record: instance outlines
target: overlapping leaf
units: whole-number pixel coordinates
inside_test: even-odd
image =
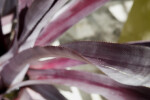
[[[60,7],[61,9],[63,5],[64,6],[68,0],[54,0],[54,1],[50,9],[46,12],[45,11],[45,15],[41,17],[43,18],[39,20],[41,21],[38,21],[38,25],[37,23],[32,30],[32,32],[30,31],[31,32],[26,34],[28,34],[27,37],[25,36],[23,36],[21,37],[25,39],[23,40],[25,40],[27,41],[23,44],[25,45],[21,45],[21,49],[23,49],[21,51],[29,48],[34,46],[36,40],[41,31],[47,24],[48,23],[50,22],[52,18],[55,14],[55,12],[56,14],[59,9],[60,11]],[[36,11],[40,14],[42,12],[38,11]],[[25,38],[27,38],[29,36],[30,34],[30,36],[27,40]],[[48,3],[47,6],[50,6]],[[33,12],[34,14],[34,11]]]
[[[17,55],[14,56],[16,57],[13,57],[7,65],[5,65],[1,73],[1,78],[2,80],[0,82],[2,82],[4,86],[3,85],[3,89],[5,87],[9,87],[12,83],[14,84],[16,84],[12,82],[15,80],[16,80],[17,76],[24,73],[19,73],[22,72],[23,69],[24,71],[25,65],[38,60],[38,59],[46,57],[66,57],[76,59],[82,61],[89,62],[85,60],[87,59],[85,59],[80,55],[75,52],[68,49],[66,49],[62,47],[57,47],[49,46],[47,47],[36,47],[26,50],[22,52]]]
[[[23,32],[19,40],[21,44],[23,42],[24,42],[31,33],[35,27],[43,17],[50,9],[51,8],[53,3],[54,3],[54,0],[44,0],[44,2],[40,0],[35,0],[32,4],[27,12],[25,19],[24,28],[23,27]]]
[[[27,2],[23,0],[20,0],[19,4],[20,2],[25,2],[24,5],[20,4],[19,9],[22,9],[19,11],[20,13],[22,12],[21,10],[26,10],[24,9],[27,5],[28,9],[22,14],[25,16],[25,22],[22,23],[26,24],[20,29],[23,29],[19,39],[19,45],[20,45],[25,42],[29,35],[34,31],[37,32],[33,29],[35,29],[37,25],[37,28],[39,23],[43,18],[47,18],[49,15],[52,16],[56,13],[55,11],[59,10],[67,1],[62,0],[58,1],[57,0],[53,2],[54,1],[47,0],[43,2],[44,1],[39,0],[35,0],[32,4]],[[42,57],[46,57],[49,55],[45,55],[46,52],[41,51],[42,55],[38,54],[39,53],[34,52],[34,49],[28,49],[28,50],[17,55],[11,59],[9,63],[5,65],[2,71],[1,76],[3,77],[1,83],[2,83],[7,87],[9,87],[11,83],[13,83],[14,80],[20,72],[21,73],[23,69],[24,70],[26,64],[27,64]],[[80,14],[84,12],[87,13],[89,13],[89,11],[92,11],[98,7],[98,5],[102,5],[106,0],[97,0],[93,2],[91,1],[85,2],[87,1],[85,1],[81,3],[83,5],[76,11],[69,16],[76,16],[67,21],[70,22],[68,21],[72,22],[74,18],[76,19],[75,17],[79,17],[79,19],[77,18],[78,20],[84,17],[85,15]],[[73,6],[71,10],[76,10],[74,9],[78,6],[76,5],[80,5],[80,1],[74,1],[72,2],[71,2],[70,6]],[[81,57],[77,57],[81,60],[81,58],[84,59]],[[41,8],[41,6],[44,6],[44,8]],[[52,11],[53,12],[51,12],[51,8],[53,8]],[[76,55],[71,57],[75,57],[76,59]],[[51,13],[50,12],[53,14],[48,14],[46,13]],[[15,52],[17,52],[16,50],[15,48]],[[13,68],[15,65],[15,69]],[[40,8],[38,7],[39,5],[40,7]],[[70,24],[72,25],[74,23]],[[64,55],[65,57],[66,57],[66,55]],[[38,8],[39,10],[36,9]],[[70,57],[68,54],[67,56],[69,56]],[[80,11],[81,9],[81,13]],[[55,30],[57,30],[56,28]],[[7,72],[7,76],[6,74]],[[25,55],[27,56],[24,56]],[[31,57],[32,56],[34,57]],[[9,73],[10,72],[12,73]]]
[[[105,76],[97,74],[93,74],[85,72],[76,71],[72,71],[62,70],[58,69],[60,70],[30,70],[28,74],[29,74],[30,78],[35,79],[43,80],[41,82],[45,80],[47,80],[47,82],[61,84],[69,85],[78,87],[81,89],[86,91],[87,92],[98,93],[102,95],[108,99],[109,100],[149,100],[150,98],[150,94],[149,96],[150,89],[143,87],[134,87],[120,84],[116,82]]]
[[[81,64],[87,63],[96,65],[99,68],[106,74],[112,78],[112,79],[102,75],[94,74],[83,72],[76,71],[58,70],[55,69],[51,70],[29,70],[29,77],[36,80],[20,83],[15,87],[22,86],[33,85],[38,84],[35,86],[29,86],[34,90],[40,93],[47,99],[59,100],[61,97],[61,100],[65,100],[65,98],[54,88],[49,84],[56,83],[76,86],[84,90],[89,92],[93,92],[101,94],[110,100],[150,100],[150,94],[149,96],[150,89],[145,87],[129,86],[118,83],[119,82],[130,85],[135,85],[150,86],[150,67],[149,42],[145,42],[121,44],[108,43],[96,42],[78,42],[62,45],[64,47],[56,47],[52,46],[42,47],[33,47],[34,45],[46,45],[50,43],[74,24],[107,1],[108,0],[73,0],[69,2],[66,0],[19,0],[19,6],[18,11],[19,23],[17,36],[19,40],[19,46],[26,46],[21,44],[25,43],[33,38],[30,37],[35,36],[32,42],[28,42],[26,50],[25,49],[19,50],[21,51],[15,50],[19,53],[14,56],[11,52],[12,48],[8,53],[8,55],[1,57],[0,64],[2,66],[0,69],[1,73],[0,84],[0,92],[4,93],[6,89],[17,83],[21,81],[17,79],[19,75],[25,76],[29,66],[25,66],[32,63],[32,65],[30,68],[48,69],[55,68],[64,68],[76,65]],[[39,59],[46,57],[64,57],[41,62],[38,62]],[[50,22],[45,29],[41,32],[42,28],[48,23],[46,22]],[[35,44],[35,40],[40,33],[40,35],[38,39]],[[0,35],[2,35],[2,30],[0,30]],[[4,57],[7,61],[3,62]],[[0,15],[2,10],[0,6]],[[51,95],[47,94],[49,90]],[[23,80],[23,76],[19,79]],[[0,0],[0,5],[3,0]],[[143,46],[136,46],[138,45],[145,45]],[[27,48],[32,47],[34,48],[27,49]],[[48,84],[43,86],[42,84]],[[56,12],[59,10],[58,14]],[[113,79],[117,81],[113,81]]]
[[[139,46],[132,45],[126,44],[105,43],[97,42],[74,42],[76,43],[72,43],[64,45],[63,46],[67,47],[74,50],[79,53],[83,56],[87,58],[88,60],[96,65],[104,72],[112,78],[119,82],[126,84],[133,85],[139,85],[150,86],[149,76],[150,70],[150,65],[149,61],[150,57],[149,53],[150,49],[149,47]]]
[[[74,24],[84,17],[91,13],[93,11],[97,8],[98,8],[103,5],[106,1],[109,1],[107,0],[72,0],[72,1],[61,9],[57,14],[50,24],[43,30],[41,34],[37,40],[35,45],[46,45],[53,41],[59,36],[62,34]]]
[[[3,82],[7,86],[9,86],[17,76],[21,70],[23,70],[25,65],[41,58],[46,57],[66,57],[74,59],[88,63],[91,63],[98,66],[98,68],[99,68],[112,78],[120,82],[125,84],[149,86],[149,55],[148,55],[150,48],[148,47],[123,44],[104,43],[98,42],[74,42],[76,43],[72,43],[68,44],[62,46],[64,46],[71,49],[65,49],[67,48],[48,46],[50,47],[35,47],[31,49],[26,50],[21,53],[17,55],[12,59],[11,59],[10,63],[5,66],[1,74]]]

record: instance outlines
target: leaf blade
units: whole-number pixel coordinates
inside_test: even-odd
[[[143,92],[143,90],[148,91],[146,92],[150,91],[150,89],[149,88],[141,87],[135,87],[123,85],[116,82],[105,76],[97,74],[93,74],[85,72],[66,70],[30,70],[28,74],[29,74],[32,79],[36,79],[43,80],[43,81],[46,79],[51,80],[52,83],[65,84],[70,86],[71,85],[79,87],[81,89],[85,90],[86,92],[90,92],[99,93],[107,98],[107,99],[112,100],[148,100],[150,97],[149,93]]]
[[[149,70],[150,72],[149,63],[149,54],[150,48],[148,47],[131,45],[127,44],[121,44],[109,43],[97,42],[93,42],[87,41],[89,42],[80,41],[82,42],[76,42],[68,44],[64,44],[63,46],[68,48],[74,50],[79,53],[86,58],[92,63],[102,70],[103,72],[115,80],[122,83],[132,85],[141,85],[148,86],[150,85],[149,78]]]
[[[108,1],[109,0],[93,0],[95,1],[91,0],[74,0],[70,2],[59,11],[61,12],[58,12],[58,14],[47,27],[43,30],[41,34],[38,38],[35,44],[36,45],[46,45],[50,43],[63,33],[74,24],[84,17],[88,15],[90,13],[95,10],[99,7],[103,5],[104,3]]]
[[[46,14],[48,10],[50,10],[51,7],[54,1],[55,0],[44,0],[44,2],[40,0],[35,0],[29,8],[26,15],[24,28],[21,36],[19,40],[20,45],[24,42],[34,29],[37,23],[39,23],[39,22],[42,18]],[[43,6],[45,7],[40,7]]]
[[[58,10],[60,10],[62,7],[63,6],[67,3],[65,2],[68,2],[68,0],[55,0],[55,1],[52,7],[51,8],[42,19],[35,28],[32,33],[25,42],[20,48],[20,51],[22,51],[22,48],[24,50],[34,46],[36,40],[38,36],[39,35],[40,35],[42,29],[46,26],[48,22],[50,22],[52,18]]]
[[[30,68],[33,69],[54,69],[52,68],[57,69],[63,69],[69,67],[80,65],[85,64],[85,63],[72,59],[66,58],[55,58],[55,59],[43,61],[36,62],[32,64],[31,64]]]
[[[21,73],[19,72],[26,71],[27,71],[28,68],[24,65],[26,65],[32,62],[36,61],[41,58],[48,57],[65,57],[75,59],[82,61],[85,61],[86,63],[86,59],[85,59],[79,54],[71,50],[67,49],[63,47],[56,47],[52,46],[49,46],[45,47],[36,47],[28,49],[16,55],[15,57],[11,58],[9,63],[5,65],[0,74],[1,74],[1,82],[2,80],[4,84],[3,84],[5,88],[10,86],[12,84],[16,84],[12,82],[15,80],[18,80],[16,79],[19,74],[23,74],[25,73]],[[21,80],[23,78],[22,76]]]

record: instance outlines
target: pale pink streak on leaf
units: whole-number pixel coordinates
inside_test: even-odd
[[[115,81],[111,79],[106,76],[98,74],[91,73],[78,71],[64,70],[58,70],[54,69],[56,70],[29,70],[28,75],[29,75],[31,79],[36,80],[41,80],[41,82],[47,81],[47,84],[49,80],[49,82],[54,84],[54,83],[66,85],[71,86],[75,86],[85,91],[85,92],[92,93],[97,93],[102,95],[108,99],[109,100],[149,100],[150,98],[150,94],[149,96],[150,89],[145,87],[137,87],[125,85],[118,83]]]
[[[44,29],[39,37],[36,42],[35,45],[46,45],[50,43],[56,39],[56,38],[62,34],[73,25],[78,22],[78,21],[97,9],[97,8],[101,7],[104,3],[108,1],[109,0],[74,0],[72,1],[63,8],[62,9],[52,21],[52,22],[48,24],[46,28],[44,28]]]
[[[21,34],[19,41],[20,44],[24,43],[26,39],[28,36],[29,35],[31,34],[32,30],[34,30],[35,26],[40,22],[38,21],[41,21],[43,17],[43,15],[44,17],[47,12],[48,11],[50,10],[54,1],[55,0],[43,0],[45,1],[39,0],[35,0],[29,8],[26,14],[25,20],[24,23],[24,27],[22,32],[22,36]],[[42,6],[44,7],[41,7]]]
[[[5,65],[4,69],[3,69],[1,74],[3,82],[8,88],[13,81],[16,77],[17,77],[18,73],[22,71],[24,67],[24,65],[34,62],[41,58],[48,57],[65,57],[74,59],[78,60],[82,62],[93,64],[95,65],[103,71],[112,78],[117,81],[125,84],[132,85],[137,85],[148,86],[150,82],[149,81],[149,74],[150,70],[148,64],[149,66],[149,52],[150,48],[148,47],[123,44],[106,43],[100,42],[74,42],[76,43],[72,43],[64,45],[62,45],[68,48],[58,47],[49,46],[47,47],[35,47],[24,51],[17,55],[12,59],[11,59],[9,64]]]
[[[86,64],[84,63],[73,59],[65,58],[56,58],[54,59],[43,61],[36,62],[31,64],[30,67],[30,68],[35,69],[65,69],[65,68],[74,66]]]
[[[25,49],[33,47],[37,38],[41,31],[51,20],[55,14],[56,12],[57,14],[57,11],[61,9],[66,3],[67,2],[69,1],[67,0],[56,0],[53,2],[53,6],[51,6],[51,8],[49,10],[45,15],[46,16],[43,16],[42,20],[39,22],[35,28],[35,29],[32,30],[33,32],[27,35],[31,35],[27,38],[26,36],[27,39],[23,45],[21,45],[21,49],[22,47],[24,51]],[[40,10],[39,12],[39,16],[41,14]],[[49,6],[48,2],[47,5],[48,6]],[[55,5],[54,3],[55,1]]]
[[[88,61],[83,57],[79,54],[69,49],[67,49],[63,47],[48,46],[46,47],[35,47],[25,50],[22,52],[16,55],[12,58],[11,58],[9,63],[5,65],[1,73],[1,78],[3,82],[4,85],[3,88],[5,87],[9,87],[12,83],[15,84],[15,83],[12,82],[17,78],[17,77],[22,70],[24,70],[25,66],[26,65],[36,61],[40,59],[40,58],[49,57],[63,57],[70,58],[82,61],[83,62],[87,62],[88,64]],[[19,82],[21,81],[16,81]]]

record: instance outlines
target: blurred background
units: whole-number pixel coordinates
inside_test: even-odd
[[[82,40],[89,40],[109,42],[117,42],[120,36],[121,31],[125,22],[126,22],[128,15],[129,12],[133,4],[133,0],[112,0],[108,2],[103,6],[95,12],[94,12],[85,18],[83,19],[75,25],[64,34],[57,40],[60,44],[73,41]]]

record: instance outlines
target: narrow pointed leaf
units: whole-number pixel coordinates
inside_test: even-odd
[[[100,42],[84,42],[80,41],[82,42],[77,42],[64,45],[63,46],[74,50],[79,53],[86,58],[91,62],[96,65],[97,65],[97,67],[101,69],[104,73],[108,75],[112,78],[119,82],[126,84],[133,85],[139,85],[150,86],[150,66],[150,61],[149,63],[150,58],[149,51],[150,53],[150,48],[148,47],[140,46],[125,44],[106,43]]]
[[[87,92],[92,93],[98,93],[102,95],[108,99],[109,100],[149,100],[150,98],[150,93],[149,95],[150,90],[149,88],[141,87],[134,87],[120,84],[105,76],[98,74],[93,74],[85,72],[76,71],[58,70],[30,70],[28,74],[29,74],[30,78],[34,79],[45,80],[50,80],[51,83],[64,84],[66,85],[80,87],[78,88],[82,89]]]
[[[107,1],[109,0],[73,0],[70,2],[59,11],[57,15],[52,21],[53,22],[49,23],[47,27],[43,30],[41,34],[37,40],[35,45],[46,45],[50,43],[56,39],[56,38],[62,34],[74,24],[78,22],[81,19],[89,14],[93,11],[100,7]]]
[[[9,87],[12,84],[16,84],[12,82],[15,80],[18,80],[16,79],[18,75],[23,74],[25,73],[21,73],[24,69],[25,71],[27,70],[25,66],[26,65],[32,62],[34,62],[41,58],[48,57],[65,57],[75,59],[86,62],[88,62],[87,60],[82,57],[82,56],[75,52],[71,50],[61,47],[47,46],[49,47],[37,47],[31,48],[20,53],[16,55],[12,59],[11,58],[9,63],[5,65],[1,73],[1,81],[3,84],[4,85],[3,88],[5,87]]]
[[[41,1],[43,0],[35,0],[29,8],[26,15],[24,28],[21,36],[19,40],[21,45],[27,38],[31,33],[35,27],[40,21],[51,8],[53,3],[54,3],[54,0],[47,0]]]
[[[149,52],[150,48],[148,47],[131,45],[123,44],[103,43],[99,42],[77,42],[75,43],[74,43],[63,45],[64,46],[71,49],[67,49],[62,47],[55,47],[51,46],[47,47],[35,47],[24,51],[17,55],[12,59],[11,59],[9,64],[5,65],[4,69],[3,69],[1,74],[2,78],[1,78],[3,82],[6,87],[9,87],[10,85],[20,72],[24,69],[25,65],[35,61],[41,58],[48,57],[65,57],[74,59],[78,60],[82,62],[88,63],[96,65],[103,71],[112,78],[117,81],[125,84],[134,85],[138,85],[149,86],[149,61],[146,60],[149,60]],[[76,52],[72,51],[75,50]]]
[[[49,23],[57,11],[61,9],[63,5],[64,6],[66,3],[67,2],[69,1],[67,0],[55,0],[55,3],[54,1],[53,6],[49,9],[50,10],[46,12],[45,16],[43,16],[43,17],[39,23],[37,25],[36,23],[35,29],[33,29],[31,33],[27,36],[30,36],[28,38],[23,45],[22,44],[20,48],[21,50],[19,51],[25,50],[25,49],[33,47],[38,36],[41,32],[41,31],[47,24],[48,23]],[[39,13],[40,15],[40,12]]]

